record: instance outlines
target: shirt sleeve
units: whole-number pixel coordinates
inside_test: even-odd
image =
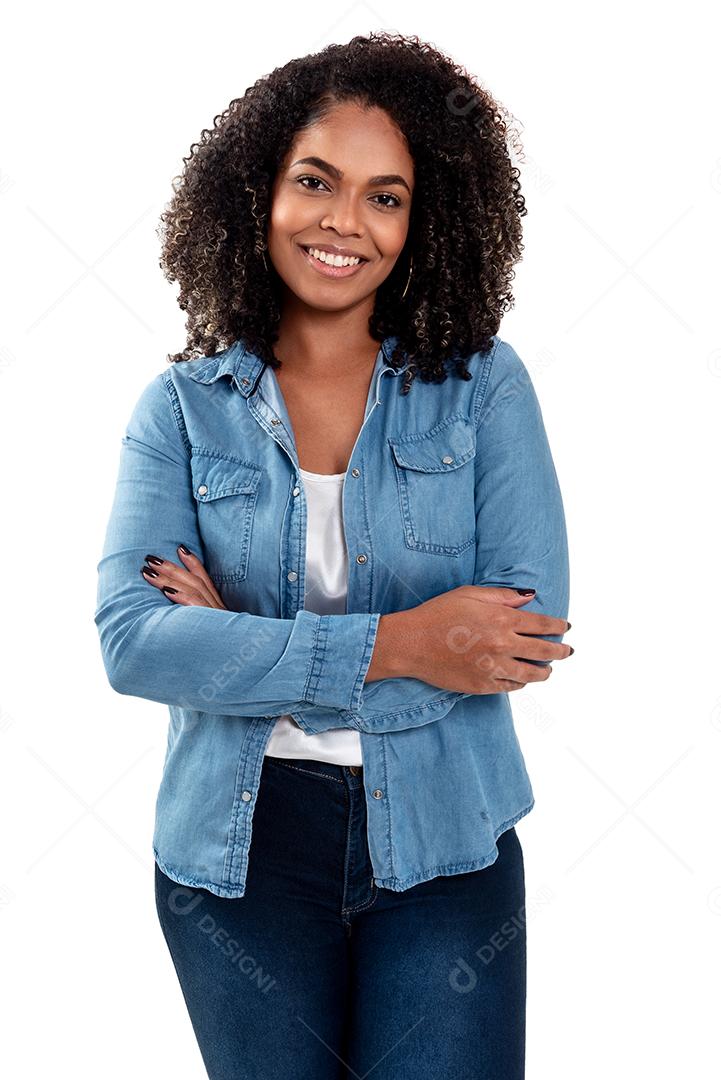
[[[134,409],[122,440],[116,487],[99,564],[95,617],[104,665],[111,686],[120,693],[205,712],[244,716],[285,713],[306,705],[357,713],[363,706],[365,680],[377,634],[379,613],[322,615],[301,609],[293,619],[278,619],[206,607],[175,605],[140,576],[147,552],[178,562],[177,547],[180,543],[202,551],[186,438],[176,418],[164,371],[146,386]]]
[[[475,459],[476,557],[473,585],[536,589],[536,595],[519,610],[533,611],[567,619],[569,603],[569,566],[566,524],[561,492],[539,404],[528,370],[512,347],[500,338],[482,364],[474,406],[477,439]],[[444,718],[460,699],[473,696],[439,689],[416,679],[396,678],[371,682],[366,688],[362,708],[356,712],[311,708],[292,714],[307,735],[338,727],[351,727],[363,732],[383,732],[418,726]],[[560,641],[563,635],[541,635],[548,641]]]

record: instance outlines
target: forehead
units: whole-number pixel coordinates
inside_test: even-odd
[[[404,171],[410,181],[413,175],[413,161],[404,136],[391,116],[379,107],[366,109],[352,103],[344,103],[333,107],[326,117],[297,133],[287,156],[287,166],[297,158],[313,155],[323,158],[349,175],[378,172]]]

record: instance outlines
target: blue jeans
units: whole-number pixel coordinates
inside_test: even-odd
[[[524,1077],[526,981],[525,887],[522,849],[513,826],[498,837],[498,859],[484,869],[431,879],[400,893],[373,885],[369,854],[362,768],[309,760],[265,757],[253,820],[246,893],[242,898],[224,899],[206,890],[179,885],[155,866],[156,908],[210,1080],[360,1080],[370,1073],[371,1080],[520,1080]]]

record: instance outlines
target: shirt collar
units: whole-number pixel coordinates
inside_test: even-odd
[[[199,383],[211,384],[224,375],[230,375],[233,381],[242,394],[247,397],[253,392],[258,378],[265,366],[265,362],[250,351],[240,338],[227,349],[217,354],[198,366],[188,377]],[[396,335],[390,335],[384,339],[379,348],[374,375],[390,360],[393,348],[398,339]],[[393,374],[399,374],[407,368],[407,363],[397,371],[390,369]]]

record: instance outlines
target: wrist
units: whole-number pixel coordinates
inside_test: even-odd
[[[410,676],[409,636],[407,624],[409,612],[403,611],[380,616],[372,657],[365,679],[366,683],[387,678]]]

